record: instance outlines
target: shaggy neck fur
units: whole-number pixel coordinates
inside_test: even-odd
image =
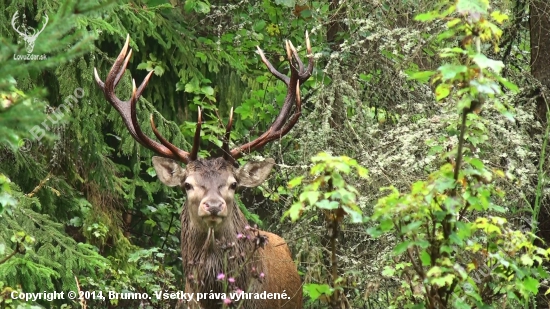
[[[232,276],[235,280],[234,286],[246,292],[252,292],[259,291],[261,287],[259,280],[253,277],[252,268],[256,268],[256,274],[260,274],[264,270],[260,258],[262,249],[254,250],[253,242],[255,235],[246,229],[248,222],[236,204],[228,205],[230,212],[223,224],[214,234],[215,240],[207,239],[209,230],[201,228],[192,221],[189,213],[190,209],[186,203],[183,208],[181,219],[182,232],[181,237],[181,247],[183,268],[187,277],[188,283],[194,293],[226,293],[228,298],[230,293],[235,291],[229,285],[227,279]],[[200,300],[201,307],[211,309],[223,308],[220,299],[207,300]],[[234,168],[225,165],[221,162],[216,160],[200,161],[196,163],[203,165],[214,165],[218,168]],[[241,308],[256,308],[254,301],[247,301]],[[216,173],[216,168],[209,166],[205,169],[205,173]],[[225,279],[221,280],[216,279],[221,272],[225,275]],[[238,233],[243,234],[243,238],[237,238]],[[224,249],[228,244],[229,248]]]

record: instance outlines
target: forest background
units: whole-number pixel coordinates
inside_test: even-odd
[[[151,166],[152,153],[134,141],[93,80],[94,66],[105,77],[129,33],[134,54],[128,68],[138,84],[150,70],[155,72],[138,105],[138,118],[149,136],[148,114],[154,114],[161,133],[176,145],[189,149],[199,106],[204,110],[202,157],[217,153],[231,107],[236,108],[232,141],[239,143],[254,139],[273,123],[287,89],[267,72],[255,50],[258,45],[283,73],[288,71],[283,42],[290,39],[305,58],[305,31],[309,32],[316,64],[312,78],[302,87],[302,117],[288,136],[243,159],[276,158],[276,171],[260,188],[239,191],[239,203],[250,222],[286,238],[304,281],[305,308],[546,308],[548,242],[550,238],[550,218],[548,90],[550,86],[550,5],[544,0],[408,0],[306,1],[298,0],[254,1],[160,0],[123,2],[107,1],[1,1],[0,23],[0,308],[172,308],[175,302],[164,300],[111,302],[98,300],[25,303],[10,297],[11,291],[38,292],[60,290],[143,292],[183,290],[185,275],[181,270],[179,220],[184,193],[161,186]],[[16,30],[43,29],[32,48]],[[132,86],[128,72],[119,84],[119,97],[128,98]],[[315,185],[319,174],[331,182]],[[20,59],[30,53],[38,59]]]

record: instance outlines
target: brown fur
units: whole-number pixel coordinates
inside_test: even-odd
[[[233,291],[233,287],[227,287],[227,279],[232,276],[236,281],[235,286],[247,293],[285,293],[289,299],[274,299],[270,300],[242,299],[237,304],[242,303],[240,308],[245,309],[302,309],[302,292],[301,281],[286,242],[279,236],[268,232],[260,231],[255,231],[249,227],[246,219],[232,198],[227,202],[228,214],[223,223],[213,232],[216,242],[207,240],[208,232],[201,223],[194,220],[192,214],[196,211],[196,207],[188,207],[189,199],[184,205],[181,217],[181,245],[183,269],[188,277],[185,290],[186,293],[225,293],[228,298]],[[194,174],[196,183],[212,183],[214,179],[219,180],[237,173],[235,168],[221,158],[211,160],[197,160],[188,165],[186,171],[187,176]],[[200,300],[200,305],[195,301],[188,304],[189,308],[214,309],[222,308],[222,300],[218,299]],[[262,248],[255,246],[254,242],[258,233],[267,238],[267,244]],[[220,273],[225,274],[224,284],[216,278]],[[266,276],[262,279],[257,278],[262,272]],[[245,238],[236,237],[240,232]]]

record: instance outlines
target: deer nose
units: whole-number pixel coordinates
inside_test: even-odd
[[[210,215],[215,216],[216,216],[222,211],[223,207],[223,203],[220,201],[208,201],[204,203],[204,204],[206,211],[210,213]]]

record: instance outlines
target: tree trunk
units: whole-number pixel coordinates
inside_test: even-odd
[[[537,96],[536,101],[536,116],[541,123],[544,131],[544,129],[548,123],[547,114],[547,103],[546,98],[549,97],[550,83],[550,3],[546,0],[531,0],[530,7],[530,17],[529,24],[530,30],[531,60],[530,64],[531,70],[531,74],[544,86],[536,92]],[[543,200],[538,217],[537,227],[537,234],[546,244],[550,243],[550,212]],[[545,289],[541,287],[536,298],[536,308],[549,308],[550,303],[544,294]],[[544,247],[546,245],[539,242],[539,245]]]
[[[546,87],[546,90],[550,89],[550,3],[546,0],[532,0],[530,7],[530,31],[531,53],[531,74],[540,81],[542,85]],[[544,127],[547,122],[546,116],[547,110],[545,99],[545,96],[541,91],[541,95],[537,99],[537,115],[541,121]]]

